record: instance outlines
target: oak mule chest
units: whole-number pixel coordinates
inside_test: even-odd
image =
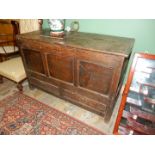
[[[36,87],[48,92],[56,96],[69,101],[88,110],[98,114],[104,117],[105,121],[108,122],[110,118],[123,80],[123,76],[125,72],[129,57],[131,53],[133,47],[134,39],[112,36],[95,34],[78,32],[70,32],[65,34],[64,38],[54,38],[50,37],[50,31],[45,29],[46,30],[36,31],[29,33],[22,34],[17,36],[17,41],[20,48],[21,54],[28,79],[30,87]]]

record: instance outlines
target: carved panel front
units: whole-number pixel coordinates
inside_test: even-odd
[[[113,70],[112,68],[108,68],[97,64],[95,64],[88,62],[81,61],[79,67],[79,85],[82,87],[90,90],[95,91],[102,94],[108,95],[110,89],[112,77],[113,77]]]
[[[42,54],[38,51],[26,49],[23,49],[23,52],[26,63],[27,69],[29,69],[29,70],[44,74],[45,74],[44,70],[43,63],[41,55]]]
[[[64,81],[66,82],[73,83],[74,74],[73,70],[74,66],[74,57],[72,56],[68,56],[67,54],[67,56],[52,54],[48,54],[47,56],[47,60],[48,68],[50,76]]]

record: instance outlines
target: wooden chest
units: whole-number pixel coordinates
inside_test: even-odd
[[[66,33],[64,38],[62,39],[51,38],[49,35],[49,30],[42,30],[24,34],[17,36],[18,43],[21,49],[21,53],[30,86],[34,86],[40,88],[57,96],[61,98],[69,101],[88,110],[96,113],[103,116],[105,119],[105,121],[109,121],[114,106],[119,92],[129,57],[133,47],[134,39],[119,37],[95,34],[77,32],[71,33]]]

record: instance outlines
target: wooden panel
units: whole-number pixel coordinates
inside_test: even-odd
[[[73,69],[74,65],[74,57],[73,57],[69,55],[64,55],[66,56],[53,54],[48,54],[47,57],[47,61],[48,65],[49,73],[50,76],[67,82],[72,83],[73,83],[74,73],[74,67]]]
[[[95,64],[88,62],[81,61],[80,63],[79,80],[79,85],[84,88],[92,90],[100,93],[103,94],[107,95],[109,93],[110,85],[111,87],[111,82],[113,75],[113,70],[112,68],[108,68],[97,64]]]
[[[42,73],[40,74],[45,74],[44,68],[43,65],[42,57],[40,52],[32,50],[27,49],[23,49],[23,52],[26,63],[27,69],[31,70],[35,72]]]

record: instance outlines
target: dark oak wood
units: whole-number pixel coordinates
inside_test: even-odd
[[[19,47],[20,45],[21,53],[30,86],[34,86],[40,88],[57,96],[64,99],[68,100],[77,105],[101,115],[105,117],[105,121],[109,121],[114,106],[120,89],[123,78],[123,74],[125,74],[126,66],[128,60],[133,47],[134,39],[112,36],[77,32],[75,33],[65,33],[64,39],[50,38],[50,30],[41,30],[30,33],[19,35],[17,37]]]

